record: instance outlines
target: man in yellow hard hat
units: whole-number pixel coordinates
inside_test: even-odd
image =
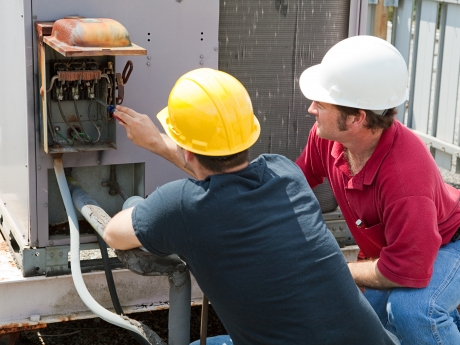
[[[148,116],[139,114],[131,109],[119,106],[117,115],[128,136],[134,143],[166,158],[195,177],[164,184],[133,208],[128,208],[115,215],[106,227],[104,238],[112,248],[125,250],[142,246],[156,255],[177,254],[186,262],[203,292],[209,299],[231,338],[227,336],[208,339],[208,344],[266,345],[275,344],[342,344],[365,345],[395,344],[381,324],[377,316],[355,285],[336,241],[324,223],[319,205],[299,168],[291,161],[279,155],[262,155],[250,163],[247,152],[260,135],[260,125],[253,113],[251,101],[244,86],[229,74],[211,69],[198,69],[185,74],[177,81],[170,94],[167,107],[157,114],[166,134],[160,133]]]
[[[349,267],[356,284],[366,289],[364,294],[376,311],[384,325],[398,337],[404,345],[437,344],[460,344],[460,317],[456,307],[460,304],[460,207],[460,191],[444,183],[434,160],[423,142],[411,131],[395,119],[396,107],[406,102],[408,75],[406,63],[396,48],[384,40],[369,36],[356,36],[341,41],[328,51],[321,63],[304,71],[299,82],[303,94],[313,101],[308,112],[315,116],[316,122],[310,133],[306,147],[297,161],[312,189],[327,177],[349,228],[361,250],[359,262],[350,263]]]

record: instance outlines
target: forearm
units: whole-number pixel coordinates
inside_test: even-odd
[[[132,214],[133,208],[129,208],[120,212],[113,217],[106,226],[104,230],[104,239],[107,244],[111,247],[115,249],[119,249],[124,250],[135,248],[142,246],[142,245],[137,238],[134,231],[131,218],[132,218]]]
[[[178,167],[185,172],[194,177],[196,177],[193,171],[191,171],[188,167],[184,165],[183,161],[179,157],[177,149],[177,145],[165,134],[161,132],[161,137],[163,141],[163,145],[151,145],[151,147],[147,147],[148,150],[164,158],[172,163]]]
[[[391,281],[382,275],[379,270],[377,266],[378,258],[377,260],[348,263],[349,268],[352,276],[357,286],[362,287],[374,289],[388,289],[392,288],[403,287],[402,286]]]

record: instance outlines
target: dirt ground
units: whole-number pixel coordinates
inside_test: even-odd
[[[97,319],[78,320],[74,321],[53,324],[49,324],[47,328],[36,331],[22,332],[14,345],[118,345],[137,344],[136,340],[125,330],[115,326],[97,318]],[[152,328],[166,343],[168,339],[168,310],[160,310],[151,312],[138,313],[127,315],[131,318],[142,322]],[[200,336],[201,306],[192,307],[190,341],[198,340]],[[227,333],[210,305],[209,311],[208,336],[213,336]]]

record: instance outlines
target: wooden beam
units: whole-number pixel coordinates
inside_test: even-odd
[[[386,40],[387,36],[387,30],[388,12],[387,7],[384,6],[384,2],[383,0],[379,0],[375,10],[374,36],[381,38]]]

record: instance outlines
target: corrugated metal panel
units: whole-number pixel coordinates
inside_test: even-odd
[[[310,103],[302,94],[298,86],[299,75],[307,68],[320,62],[327,51],[336,43],[348,37],[350,5],[349,1],[335,0],[320,1],[288,0],[264,1],[254,0],[220,0],[219,53],[219,69],[226,71],[238,78],[247,88],[252,100],[255,113],[261,123],[262,129],[260,138],[251,150],[251,156],[255,157],[262,153],[278,153],[294,160],[299,156],[305,145],[309,131],[315,120],[307,111]],[[332,210],[337,205],[328,186],[316,188],[315,193],[320,201],[323,211]]]

